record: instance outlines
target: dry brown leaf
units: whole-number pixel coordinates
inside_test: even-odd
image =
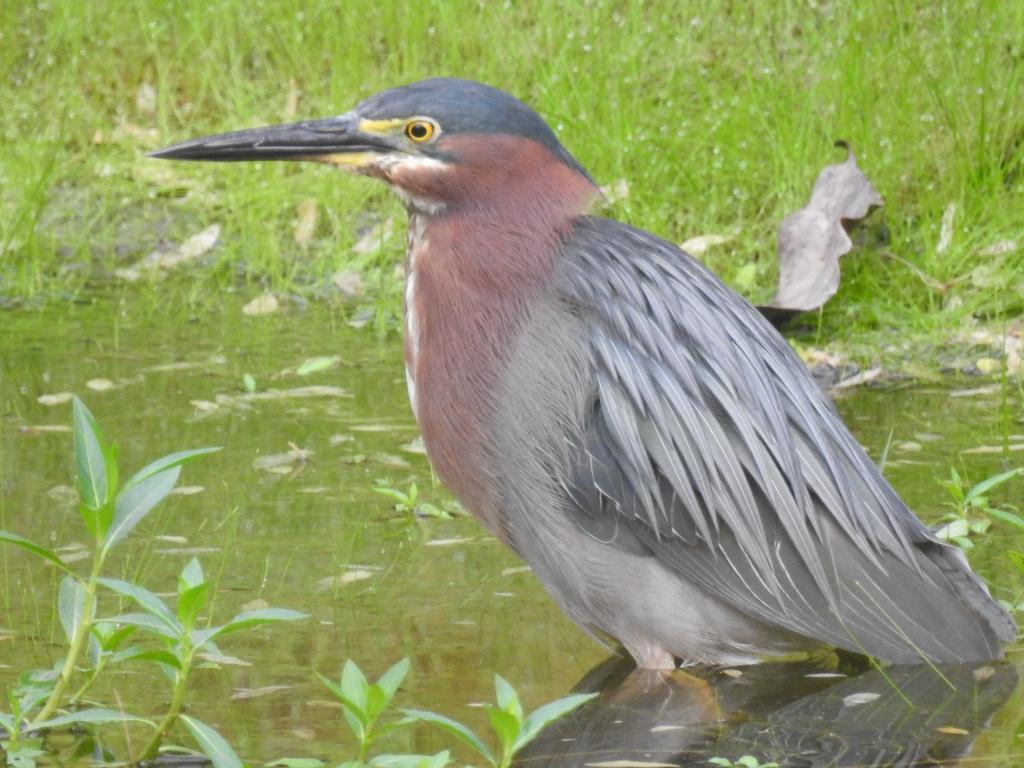
[[[778,242],[779,254],[779,287],[771,303],[762,308],[771,319],[819,308],[837,291],[840,279],[839,258],[851,250],[853,244],[845,227],[864,218],[873,208],[883,205],[883,200],[857,165],[854,154],[845,143],[838,142],[847,152],[847,161],[825,167],[816,180],[808,205],[799,211],[786,217],[780,226]]]
[[[604,197],[606,205],[612,205],[629,198],[629,186],[628,182],[624,177],[612,183],[599,188]]]
[[[174,488],[169,494],[172,495],[188,496],[198,494],[205,490],[205,486],[197,485],[191,485],[187,486],[179,486]]]
[[[71,401],[73,394],[69,392],[62,392],[58,393],[40,395],[36,401],[43,405],[50,406],[63,404]]]
[[[454,537],[450,538],[435,539],[427,542],[425,546],[431,546],[435,547],[459,545],[475,541],[475,539],[468,537]]]
[[[352,270],[340,270],[332,276],[331,281],[334,287],[341,293],[347,297],[358,297],[364,294],[364,286],[361,275],[357,272]]]
[[[395,225],[395,220],[394,216],[390,216],[379,224],[372,226],[360,239],[353,247],[353,251],[358,255],[367,255],[378,251],[390,240],[394,233]]]
[[[882,369],[876,367],[861,372],[840,381],[833,385],[832,389],[840,390],[862,385],[874,380],[878,378],[883,373]]]
[[[273,294],[267,293],[253,299],[242,307],[242,311],[244,315],[251,317],[264,316],[272,314],[278,311],[280,307],[278,300]]]
[[[957,207],[955,202],[950,202],[945,209],[941,220],[940,231],[940,236],[936,248],[936,253],[940,254],[946,252],[952,244],[954,232],[954,226]]]
[[[844,697],[843,700],[844,707],[849,707],[861,705],[873,702],[880,698],[880,693],[870,692],[860,692],[851,694]]]
[[[1013,252],[1018,249],[1018,242],[1014,240],[1004,240],[993,244],[979,251],[979,254],[983,256],[998,256]]]
[[[288,685],[272,685],[254,688],[236,688],[230,700],[242,700],[261,697],[271,694],[283,691],[289,690],[294,686]]]
[[[210,653],[202,653],[198,655],[203,659],[212,663],[223,665],[249,667],[253,665],[249,662],[245,661],[236,657]]]
[[[730,235],[708,234],[690,238],[681,244],[680,248],[684,251],[695,257],[699,257],[712,247],[725,244],[731,242],[734,238]]]
[[[289,123],[293,121],[297,112],[298,104],[301,93],[294,79],[289,79],[289,89],[287,94],[284,108],[282,114],[282,122]]]
[[[49,433],[63,433],[72,432],[72,427],[65,425],[26,425],[18,428],[20,433],[30,435],[39,435]]]
[[[935,730],[940,733],[952,735],[969,735],[969,731],[955,726],[945,726],[936,728]]]
[[[327,577],[317,580],[315,587],[315,592],[323,592],[331,590],[335,588],[371,578],[375,575],[372,571],[361,569],[352,569],[341,574]]]
[[[401,445],[399,449],[405,452],[425,455],[426,451],[422,436],[418,436],[408,443]]]
[[[297,217],[293,236],[296,243],[303,246],[308,245],[315,231],[318,213],[318,206],[316,198],[306,198],[297,204],[296,209]]]

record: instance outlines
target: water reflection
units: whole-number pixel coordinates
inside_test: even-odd
[[[745,754],[786,767],[916,766],[941,764],[968,755],[976,738],[985,730],[993,714],[1006,703],[1018,684],[1017,672],[1009,663],[902,667],[838,671],[809,663],[768,664],[739,670],[680,670],[670,675],[634,669],[629,661],[613,659],[596,666],[577,684],[578,691],[599,691],[602,695],[548,729],[518,757],[519,766],[684,766],[709,765],[708,758],[718,756],[736,760]]]

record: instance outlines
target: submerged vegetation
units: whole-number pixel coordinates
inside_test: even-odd
[[[554,13],[541,4],[298,2],[206,4],[115,1],[96,7],[72,3],[6,2],[0,10],[0,131],[0,302],[63,298],[111,281],[137,291],[180,270],[192,277],[168,295],[199,302],[229,287],[247,297],[300,295],[306,299],[367,295],[378,327],[398,313],[402,215],[381,188],[330,169],[282,163],[237,167],[165,164],[147,160],[143,152],[187,136],[338,113],[379,88],[432,75],[457,75],[491,82],[533,103],[615,200],[610,213],[679,242],[703,236],[703,260],[755,300],[769,297],[775,285],[775,238],[780,220],[801,206],[820,167],[839,159],[831,142],[846,139],[886,201],[882,236],[843,260],[844,284],[816,323],[826,338],[947,330],[972,320],[1014,317],[1024,309],[1020,296],[1024,259],[1024,8],[1018,3],[962,2],[756,3],[655,3],[628,9],[610,1],[571,4]]]

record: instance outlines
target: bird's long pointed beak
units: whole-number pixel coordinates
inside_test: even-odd
[[[243,130],[199,138],[180,143],[149,153],[150,157],[165,159],[224,162],[258,160],[309,160],[356,166],[364,164],[367,159],[393,149],[383,138],[360,130],[360,119],[351,112],[341,116],[311,121]]]

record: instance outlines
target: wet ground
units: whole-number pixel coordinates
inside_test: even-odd
[[[495,671],[513,682],[529,709],[566,693],[577,684],[606,694],[551,730],[522,757],[530,765],[591,765],[621,761],[699,766],[715,755],[755,754],[783,765],[927,765],[968,752],[970,765],[1024,765],[1018,730],[1024,711],[1016,682],[1021,663],[945,670],[947,680],[929,670],[892,671],[888,680],[877,672],[802,666],[680,675],[670,681],[652,680],[607,663],[608,654],[561,615],[523,565],[470,519],[418,518],[373,489],[419,487],[419,499],[446,509],[453,499],[432,480],[407,403],[399,340],[348,327],[341,313],[320,307],[259,318],[244,317],[234,301],[185,319],[143,305],[108,302],[0,314],[0,527],[62,549],[71,559],[86,541],[73,507],[70,405],[60,395],[73,391],[88,403],[108,437],[119,442],[123,474],[170,451],[219,444],[223,452],[185,467],[179,492],[148,519],[109,568],[164,594],[175,589],[174,575],[194,555],[218,581],[214,615],[225,619],[244,606],[267,604],[306,611],[311,620],[225,640],[220,649],[251,664],[198,672],[190,701],[193,713],[218,727],[243,756],[255,763],[295,754],[337,761],[351,754],[339,713],[314,679],[313,670],[335,677],[347,657],[375,675],[406,655],[413,669],[400,699],[484,727],[486,716],[476,704],[491,699]],[[877,459],[889,443],[886,473],[912,506],[930,522],[940,519],[948,496],[938,483],[953,465],[976,481],[1012,466],[1024,439],[1019,392],[959,379],[948,388],[846,392],[839,405],[860,440]],[[0,548],[0,687],[26,668],[49,666],[60,653],[61,630],[54,614],[55,574],[21,552]],[[1024,539],[997,523],[971,550],[971,560],[1005,598],[1020,600],[1024,579],[1006,553],[1024,549]],[[167,695],[165,684],[148,670],[125,667],[96,696],[120,699],[128,710],[154,715]],[[402,735],[393,750],[437,750],[445,742],[424,729]],[[304,376],[295,373],[306,359],[338,355],[336,363]],[[997,500],[1017,499],[1024,483],[1013,481]],[[242,384],[247,373],[256,383],[252,393]]]

